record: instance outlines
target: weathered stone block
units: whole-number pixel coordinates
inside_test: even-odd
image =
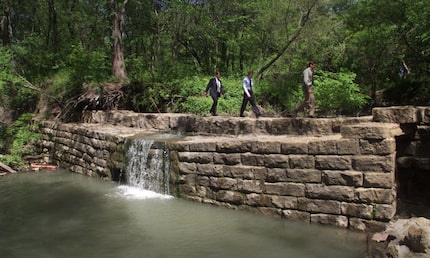
[[[253,153],[264,154],[276,154],[281,152],[281,143],[277,142],[267,141],[259,141],[255,142],[252,142],[252,151]]]
[[[259,181],[257,180],[239,180],[238,183],[238,189],[240,192],[249,193],[262,193],[264,185]]]
[[[327,185],[334,185],[353,186],[362,186],[363,184],[363,175],[361,172],[349,171],[342,171],[326,170],[322,172],[322,178],[323,178],[322,182]]]
[[[325,170],[350,170],[351,168],[351,157],[349,156],[345,156],[332,155],[328,156],[316,156],[315,161],[315,168]]]
[[[170,150],[175,150],[179,152],[188,152],[190,151],[189,146],[190,145],[184,142],[170,142],[168,143],[167,144],[167,148]]]
[[[289,155],[289,160],[290,168],[295,169],[311,169],[315,168],[315,161],[314,156],[304,155]]]
[[[214,154],[212,153],[191,152],[190,152],[178,152],[178,155],[179,161],[183,162],[196,163],[205,164],[213,162],[214,156]]]
[[[341,213],[341,202],[337,201],[325,200],[321,200],[305,198],[298,198],[298,209],[300,210],[309,212],[314,213],[322,213],[335,214],[340,215]]]
[[[269,120],[263,121],[261,120],[257,121],[257,125],[255,126],[262,132],[263,132],[275,135],[287,134],[291,133],[290,123],[289,119],[279,119],[275,120]]]
[[[429,124],[430,122],[430,108],[425,106],[421,107],[417,107],[418,111],[418,115],[421,122]]]
[[[298,207],[298,202],[297,197],[285,196],[278,196],[274,195],[272,196],[271,197],[272,203],[274,207],[284,209],[297,209]]]
[[[178,185],[179,194],[180,196],[187,195],[194,195],[196,192],[196,190],[194,186],[187,184],[180,184],[182,185]]]
[[[419,125],[418,127],[417,125],[416,139],[419,140],[427,140],[427,142],[430,138],[430,126],[428,125]],[[429,123],[430,123],[430,122],[426,122]]]
[[[269,196],[262,194],[251,193],[246,195],[245,204],[255,207],[271,207],[271,200],[270,196]]]
[[[393,172],[395,167],[395,159],[394,155],[378,156],[372,155],[369,155],[365,156],[353,156],[352,159],[352,166],[354,170],[359,171],[364,171],[385,172]]]
[[[318,140],[320,141],[315,141],[309,142],[309,154],[337,154],[337,141],[335,140]]]
[[[252,148],[252,143],[249,141],[243,141],[234,140],[230,141],[222,141],[217,143],[216,148],[217,152],[228,153],[238,153],[251,152]]]
[[[381,139],[392,138],[399,135],[403,134],[399,124],[383,123],[361,123],[363,124],[350,125],[346,125],[341,127],[341,133],[342,137],[346,138],[365,139]]]
[[[281,153],[284,154],[307,154],[308,152],[308,142],[306,141],[295,141],[293,142],[282,143],[281,146]]]
[[[321,172],[320,170],[312,169],[287,169],[286,172],[286,181],[306,183],[321,183]]]
[[[264,166],[264,158],[262,158],[263,156],[259,154],[254,154],[244,153],[246,154],[241,154],[241,161],[242,165],[249,166]]]
[[[197,167],[196,163],[190,163],[182,162],[178,164],[180,174],[192,174],[196,173],[197,169]]]
[[[198,193],[200,197],[206,197],[204,196],[206,195],[202,196],[201,194],[202,188],[205,189],[210,186],[210,182],[209,177],[205,176],[198,176],[197,175],[196,180],[197,185],[202,186],[204,187],[198,187]]]
[[[311,214],[311,223],[317,223],[327,225],[331,225],[343,228],[347,228],[348,226],[348,218],[345,216],[334,215],[324,214]]]
[[[267,182],[286,182],[287,180],[287,174],[285,169],[279,168],[271,168],[267,169],[267,172],[265,180]]]
[[[188,147],[190,152],[216,152],[216,146],[217,146],[215,142],[188,142]]]
[[[306,222],[310,223],[310,213],[296,210],[283,210],[282,213],[282,218],[284,218],[288,220]]]
[[[266,168],[262,167],[254,167],[242,166],[238,165],[240,166],[223,166],[223,175],[227,176],[228,177],[246,179],[261,179],[265,178]]]
[[[216,200],[218,201],[230,203],[236,205],[242,204],[244,200],[244,198],[241,193],[234,191],[228,191],[222,190],[216,193]]]
[[[107,167],[107,161],[105,159],[101,159],[97,157],[99,156],[95,156],[93,160],[94,160],[95,163],[99,166],[103,167]]]
[[[368,219],[373,219],[373,206],[371,205],[366,204],[348,203],[345,202],[341,204],[342,215],[345,215],[349,217],[356,217]]]
[[[250,134],[254,133],[255,127],[255,121],[246,119],[241,120],[237,121],[237,125],[238,129],[237,133],[240,134]]]
[[[304,184],[296,183],[265,183],[264,186],[267,194],[281,195],[284,196],[304,196],[305,192],[305,186]]]
[[[390,188],[394,187],[395,182],[395,178],[394,173],[378,173],[366,172],[368,173],[364,173],[363,184],[364,187],[375,188]]]
[[[394,218],[394,217],[396,213],[396,207],[395,202],[392,204],[386,204],[388,205],[382,204],[375,204],[374,207],[374,218],[379,220],[388,221]]]
[[[360,153],[359,144],[359,140],[357,139],[339,139],[337,142],[337,154],[342,155],[355,155]]]
[[[354,187],[342,186],[327,186],[319,184],[306,184],[306,197],[316,199],[323,199],[343,201],[353,201],[354,199]]]
[[[230,178],[224,177],[210,177],[210,181],[209,182],[212,189],[234,190],[238,190],[238,183],[237,179]]]
[[[182,179],[183,183],[188,185],[195,186],[197,183],[196,178],[197,180],[197,176],[194,174],[188,174],[181,176],[181,181]]]
[[[241,156],[240,154],[232,153],[227,153],[229,154],[223,153],[216,153],[214,154],[213,155],[213,161],[216,165],[217,164],[236,165],[241,163]]]
[[[393,190],[389,189],[367,188],[359,188],[355,190],[356,200],[357,201],[363,203],[373,203],[386,204],[390,204],[394,201],[395,197],[395,193]]]
[[[223,174],[218,171],[220,170],[215,171],[215,166],[212,164],[202,164],[188,163],[184,163],[187,164],[195,164],[196,168],[197,169],[193,170],[190,172],[188,173],[195,173],[199,175],[212,176],[223,176]],[[180,163],[180,166],[182,166],[183,163]]]
[[[394,153],[396,150],[396,143],[395,139],[391,138],[389,139],[360,139],[360,153],[364,155],[365,154],[384,155],[388,155]]]
[[[266,155],[258,157],[259,158],[261,159],[264,164],[265,167],[270,168],[288,168],[289,166],[289,157],[288,155],[278,154],[266,154]]]
[[[349,222],[350,224],[349,228],[353,230],[362,231],[375,232],[379,232],[385,230],[386,224],[383,222],[378,221],[374,220],[369,220],[358,218],[350,218]]]
[[[403,124],[404,123],[416,123],[422,120],[418,118],[418,111],[415,107],[411,106],[394,106],[392,107],[386,107],[380,108],[376,107],[372,109],[373,120],[376,122],[393,123]]]

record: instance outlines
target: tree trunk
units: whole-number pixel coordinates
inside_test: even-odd
[[[299,36],[302,30],[308,21],[312,10],[315,6],[317,2],[316,0],[314,3],[309,5],[304,13],[301,14],[299,22],[295,31],[292,37],[287,40],[285,45],[279,51],[274,58],[273,58],[259,70],[257,74],[257,78],[262,78],[264,72],[280,58],[286,51],[292,43],[296,41],[296,40]]]
[[[11,8],[8,6],[2,6],[3,4],[0,7],[3,7],[3,13],[0,17],[0,30],[1,44],[0,46],[5,46],[11,44],[13,36],[11,22],[10,20],[11,16]]]
[[[113,13],[113,30],[112,35],[113,41],[113,61],[112,66],[113,76],[117,79],[121,81],[127,81],[127,75],[126,70],[123,53],[122,39],[124,19],[125,11],[125,7],[128,1],[129,0],[111,0],[111,5]]]
[[[48,22],[48,28],[47,43],[48,47],[51,41],[52,43],[54,52],[57,54],[59,51],[59,47],[60,43],[59,43],[58,22],[58,17],[56,8],[54,0],[48,0],[47,2],[49,7]]]

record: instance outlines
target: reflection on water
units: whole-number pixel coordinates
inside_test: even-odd
[[[181,257],[185,258],[204,257],[214,258],[225,257],[269,258],[288,257],[364,257],[365,241],[363,234],[327,227],[277,220],[242,212],[190,202],[164,195],[148,192],[63,171],[43,171],[39,172],[0,177],[0,257],[64,258],[68,257],[145,258]]]

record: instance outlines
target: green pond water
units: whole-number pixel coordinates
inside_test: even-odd
[[[190,258],[199,257],[212,258],[225,257],[239,258],[316,257],[364,257],[366,248],[364,234],[336,228],[269,218],[260,215],[192,202],[140,189],[101,180],[65,171],[40,171],[0,177],[0,257],[9,258],[65,258],[69,257],[108,258]]]

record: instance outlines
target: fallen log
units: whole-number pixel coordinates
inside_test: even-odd
[[[30,164],[31,169],[34,170],[44,169],[53,170],[57,169],[57,166],[53,165],[41,164],[37,164],[31,163],[33,164]]]
[[[11,168],[10,167],[6,165],[1,162],[0,163],[0,168],[4,170],[9,173],[16,173],[16,171]]]

